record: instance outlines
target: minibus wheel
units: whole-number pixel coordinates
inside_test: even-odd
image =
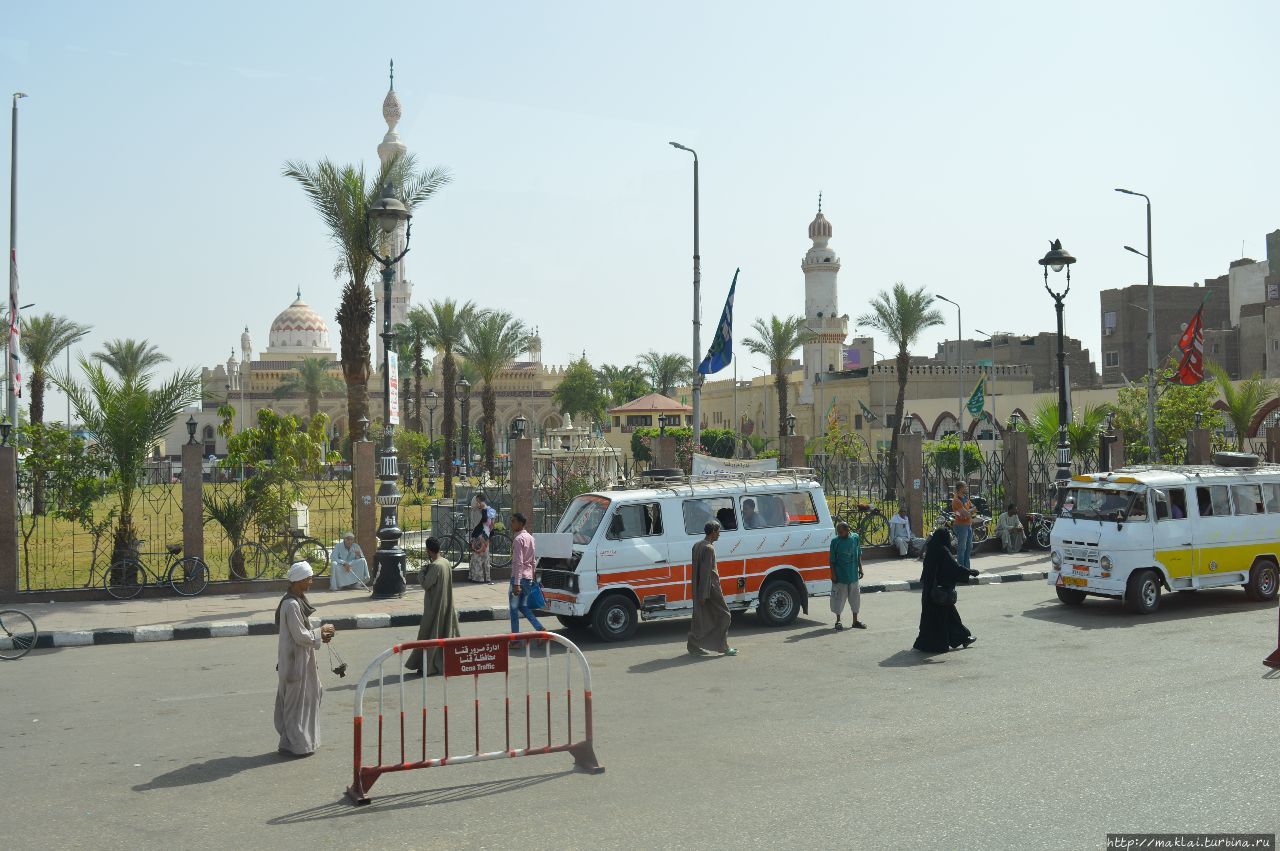
[[[1162,587],[1158,571],[1148,569],[1134,572],[1128,580],[1124,602],[1129,611],[1139,614],[1150,614],[1155,612],[1159,606]]]
[[[1277,597],[1278,575],[1276,563],[1270,560],[1259,560],[1251,569],[1248,583],[1245,586],[1247,596],[1253,601],[1269,601]]]
[[[1061,587],[1057,587],[1056,591],[1058,599],[1064,604],[1072,606],[1077,606],[1083,604],[1087,596],[1086,592],[1076,589]]]
[[[615,593],[604,596],[597,602],[590,617],[591,626],[598,637],[603,641],[610,642],[624,641],[632,637],[638,628],[638,617],[636,604],[625,595]]]
[[[776,627],[787,626],[796,620],[801,608],[801,603],[795,585],[784,579],[772,579],[761,590],[757,606],[757,613],[765,624]]]

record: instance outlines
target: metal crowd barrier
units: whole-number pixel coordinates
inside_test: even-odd
[[[380,776],[387,773],[472,762],[563,752],[573,755],[575,768],[595,774],[605,771],[594,754],[591,673],[585,656],[574,643],[556,633],[541,631],[474,637],[404,642],[384,650],[369,664],[355,689],[353,782],[345,793],[357,806],[370,803],[368,791]],[[404,659],[414,649],[442,648],[445,672],[443,677],[421,677],[421,702],[420,747],[410,751],[406,739],[407,733],[417,738],[419,731],[406,728],[406,689]],[[481,751],[481,719],[480,676],[500,673],[504,680],[505,746],[499,750]],[[459,678],[471,678],[474,727],[473,750],[460,754],[451,748],[450,727],[448,683]],[[551,677],[552,643],[565,648],[565,736],[563,742],[553,743],[552,717],[553,703]],[[516,747],[512,740],[511,660],[524,662],[524,747]],[[376,763],[365,764],[363,699],[372,676],[377,675],[377,732]],[[533,722],[534,695],[533,674],[538,663],[545,667],[546,744],[534,745]],[[384,716],[384,662],[397,654],[400,658],[399,697],[398,718]],[[428,757],[428,684],[441,693],[440,722],[442,754]],[[582,741],[573,742],[573,694],[572,662],[576,659],[581,673],[584,731]],[[512,654],[510,643],[523,640],[523,655]],[[383,748],[389,731],[391,748]]]

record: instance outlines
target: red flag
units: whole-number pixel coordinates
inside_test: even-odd
[[[1193,317],[1180,338],[1178,346],[1182,356],[1175,376],[1171,379],[1172,383],[1189,386],[1198,384],[1204,380],[1204,346],[1202,312],[1203,305]]]

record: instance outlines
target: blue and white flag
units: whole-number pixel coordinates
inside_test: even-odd
[[[722,370],[731,364],[733,355],[732,348],[732,321],[734,297],[739,268],[735,273],[719,323],[716,335],[704,359],[697,368],[698,373],[705,375],[713,374]]]

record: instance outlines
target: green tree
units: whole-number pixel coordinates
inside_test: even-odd
[[[107,375],[99,364],[81,356],[79,363],[85,386],[73,383],[69,377],[55,376],[54,381],[69,398],[77,416],[105,454],[117,482],[118,510],[114,533],[113,562],[133,551],[137,536],[133,521],[133,513],[146,464],[153,447],[162,442],[181,411],[201,398],[203,389],[200,374],[194,369],[184,370],[153,387],[151,374],[146,372],[119,379]]]
[[[232,557],[229,563],[229,579],[249,579],[244,568],[244,553],[238,549],[246,539],[250,527],[254,522],[258,504],[253,490],[246,488],[238,490],[205,491],[202,499],[204,511],[204,524],[215,523],[222,527],[232,547]]]
[[[457,457],[455,443],[457,424],[455,417],[456,383],[458,379],[458,364],[455,355],[465,339],[468,329],[479,312],[472,301],[460,302],[450,298],[430,303],[425,320],[426,343],[437,353],[441,377],[443,406],[441,428],[444,439],[445,464],[444,469],[443,496],[451,498],[453,481],[452,460]]]
[[[348,434],[358,434],[359,420],[369,415],[367,384],[371,369],[369,328],[374,319],[374,301],[368,281],[374,262],[369,248],[383,237],[368,220],[368,210],[389,184],[410,211],[433,196],[452,179],[447,169],[437,168],[419,172],[412,154],[390,158],[370,181],[362,165],[337,165],[326,159],[314,165],[298,162],[286,162],[282,175],[297,181],[320,217],[338,254],[334,270],[336,278],[345,280],[337,318],[340,329],[341,362],[347,387]]]
[[[1095,453],[1099,447],[1099,437],[1105,424],[1106,416],[1115,409],[1109,404],[1087,405],[1076,411],[1067,424],[1067,440],[1073,457],[1078,458]],[[1027,433],[1029,442],[1036,451],[1048,454],[1054,454],[1058,448],[1059,411],[1056,399],[1046,398],[1041,400],[1027,422],[1019,424],[1019,430]]]
[[[107,340],[103,345],[103,351],[93,353],[92,358],[111,368],[122,381],[137,378],[152,371],[156,367],[169,361],[169,357],[159,351],[159,349],[145,340],[125,339]]]
[[[959,437],[955,433],[946,435],[940,440],[931,442],[925,449],[926,459],[932,466],[949,474],[958,476],[961,453]],[[964,444],[964,469],[970,471],[979,469],[983,462],[982,453],[974,442],[967,440]]]
[[[871,301],[871,310],[858,318],[856,323],[874,328],[884,334],[892,344],[897,346],[896,369],[898,388],[891,438],[888,478],[891,499],[897,480],[897,465],[899,434],[904,412],[906,391],[909,378],[910,350],[924,330],[942,323],[944,318],[937,309],[931,306],[933,298],[923,286],[913,291],[898,281],[890,291],[882,291]]]
[[[99,517],[103,499],[111,493],[116,483],[109,475],[110,465],[99,444],[91,444],[59,424],[32,423],[19,427],[18,442],[22,448],[23,459],[18,471],[19,510],[38,489],[47,496],[47,509],[55,518],[77,524],[89,532],[93,540],[91,570],[96,567],[101,540],[110,529],[115,517],[114,507]],[[38,524],[38,515],[33,511],[31,515],[19,515],[26,589],[31,589],[29,541]]]
[[[295,365],[291,373],[286,374],[273,392],[276,399],[282,399],[291,395],[303,395],[306,400],[309,419],[314,419],[318,415],[321,398],[343,390],[343,383],[329,373],[329,363],[326,359],[317,357],[305,357]]]
[[[1185,460],[1187,431],[1195,427],[1196,415],[1200,415],[1200,426],[1216,433],[1224,427],[1225,419],[1221,411],[1213,407],[1220,391],[1215,382],[1204,382],[1191,386],[1173,384],[1169,380],[1176,368],[1176,362],[1171,362],[1160,374],[1160,393],[1157,400],[1155,429],[1157,450],[1163,463],[1177,464]],[[1145,386],[1123,387],[1118,392],[1116,424],[1124,436],[1127,463],[1147,463],[1149,459],[1146,430],[1147,412],[1147,395]]]
[[[511,314],[500,311],[483,311],[470,326],[460,348],[461,355],[475,367],[482,380],[483,443],[485,468],[492,475],[495,471],[494,464],[496,417],[496,389],[494,384],[502,370],[506,369],[527,346],[531,335],[525,325]]]
[[[653,391],[671,398],[675,388],[691,382],[694,374],[690,358],[676,353],[661,353],[651,350],[640,356],[638,365],[648,376]]]
[[[649,385],[644,373],[640,368],[634,365],[616,366],[604,363],[597,371],[597,377],[603,392],[607,395],[609,406],[619,406],[645,395],[649,390]]]
[[[562,379],[553,392],[553,398],[560,410],[571,415],[586,415],[598,421],[604,417],[605,399],[592,366],[585,356],[572,362],[566,369]]]
[[[752,325],[754,336],[743,339],[743,346],[752,353],[766,357],[770,364],[778,400],[778,435],[780,439],[788,435],[786,422],[788,411],[786,365],[793,355],[801,346],[813,340],[816,336],[804,324],[804,317],[796,316],[781,317],[774,315],[767,321],[759,317]]]
[[[1277,387],[1275,383],[1265,379],[1256,371],[1237,386],[1232,381],[1228,373],[1219,364],[1211,363],[1209,367],[1226,408],[1225,416],[1233,424],[1236,438],[1236,451],[1243,452],[1250,427],[1264,405],[1276,395]]]
[[[432,346],[432,329],[431,314],[423,305],[414,305],[408,312],[405,322],[396,326],[397,341],[407,348],[413,379],[412,394],[413,406],[409,424],[411,429],[419,433],[423,432],[423,400],[422,378],[431,368],[430,359],[426,357],[426,353]]]
[[[256,425],[230,436],[227,442],[227,457],[220,462],[224,469],[250,468],[253,472],[244,481],[245,498],[248,504],[244,509],[262,537],[278,534],[286,527],[292,504],[302,499],[301,481],[319,476],[325,464],[341,460],[337,452],[325,453],[325,434],[329,419],[324,413],[316,413],[304,427],[298,417],[264,408],[258,411]],[[223,417],[224,428],[229,427],[231,417]]]
[[[49,368],[66,349],[88,334],[90,327],[53,314],[45,314],[29,317],[21,316],[22,327],[20,347],[30,376],[29,393],[29,420],[32,425],[43,424],[44,402]],[[32,514],[40,517],[45,514],[44,477],[35,477],[32,483]]]

